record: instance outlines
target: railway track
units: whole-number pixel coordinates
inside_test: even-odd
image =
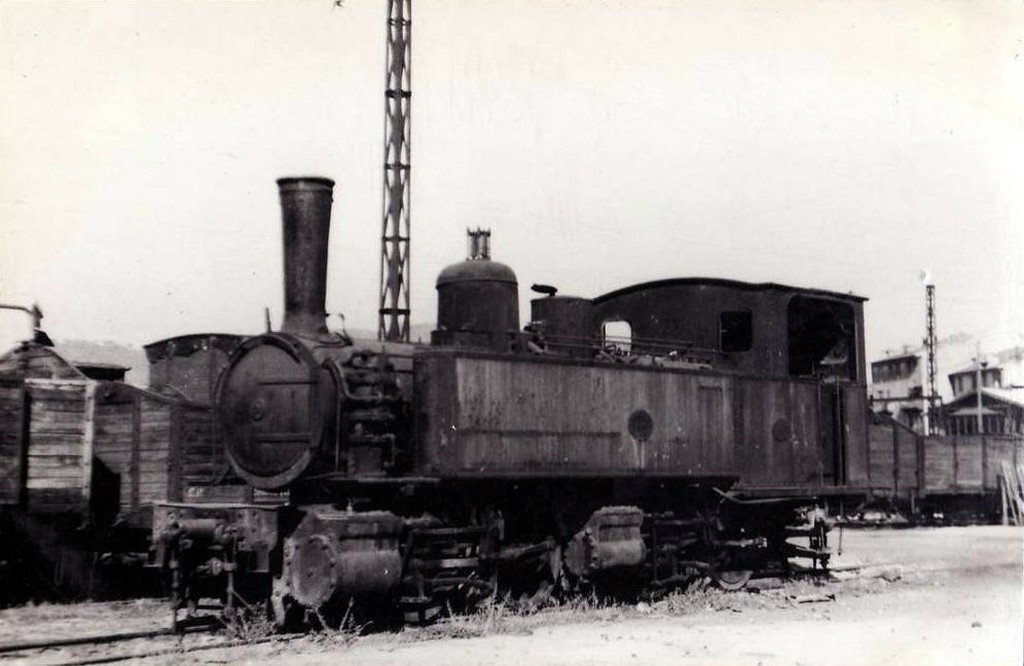
[[[172,643],[142,651],[134,651],[100,655],[69,660],[62,655],[58,663],[69,665],[78,665],[112,663],[120,661],[161,656],[171,654],[181,654],[198,651],[277,641],[286,641],[295,637],[278,635],[245,639],[230,638],[222,641],[207,643],[186,644],[181,640],[188,635],[211,633],[224,628],[222,622],[207,622],[178,629],[165,628],[132,632],[122,632],[78,637],[0,644],[0,661],[38,657],[45,660],[46,651],[89,646],[114,645],[138,640],[168,638],[174,639]]]
[[[10,661],[37,658],[45,662],[48,651],[89,646],[113,646],[118,644],[147,639],[171,639],[146,650],[120,651],[74,659],[74,655],[54,654],[57,663],[79,666],[119,662],[131,659],[140,659],[223,648],[228,648],[272,642],[288,642],[305,634],[273,635],[250,638],[238,638],[227,635],[220,641],[188,643],[183,640],[186,636],[213,633],[225,629],[226,625],[218,620],[197,623],[174,630],[167,628],[56,639],[28,641],[0,644],[0,664]],[[791,572],[790,579],[808,578],[837,573],[858,578],[862,572],[899,566],[895,563],[873,563],[830,567],[826,572],[819,569],[801,568]]]

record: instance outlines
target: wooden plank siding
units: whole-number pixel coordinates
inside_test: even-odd
[[[869,455],[870,459],[869,476],[872,487],[885,489],[891,492],[896,492],[895,464],[896,458],[896,437],[895,430],[891,423],[871,423],[869,427]]]
[[[922,437],[894,419],[875,416],[869,423],[868,432],[868,448],[870,468],[870,484],[876,493],[880,491],[893,497],[907,498],[920,492],[920,449]]]
[[[999,490],[1000,478],[1002,474],[1002,464],[1005,460],[1010,463],[1012,467],[1016,467],[1020,454],[1020,450],[1024,443],[1021,439],[1010,436],[986,436],[986,468],[984,472],[984,485],[986,489],[995,491]]]
[[[19,376],[0,376],[0,505],[21,503],[24,473],[23,466],[23,450],[25,434],[25,399],[24,380]]]
[[[163,413],[170,411],[175,401],[144,394],[140,389],[117,383],[103,383],[101,390],[102,397],[97,406],[97,432],[94,447],[97,460],[103,465],[104,474],[110,477],[108,502],[116,504],[121,514],[130,516],[137,514],[144,503],[167,499],[169,469],[170,451],[174,446],[168,426],[170,418]]]
[[[902,496],[919,493],[921,485],[919,462],[921,443],[921,437],[901,424],[894,423],[894,441],[896,448],[896,462],[898,466],[895,476],[897,477],[897,493]]]
[[[954,486],[954,458],[953,449],[955,437],[933,436],[925,438],[922,449],[923,455],[922,463],[925,491],[929,493],[939,491],[950,491]]]
[[[120,382],[107,381],[24,378],[0,375],[0,504],[18,504],[35,513],[73,512],[88,517],[138,514],[155,501],[181,501],[189,484],[208,484],[225,475],[226,460],[215,429],[213,408],[146,391]]]
[[[983,474],[983,437],[955,437],[956,445],[954,449],[955,459],[955,471],[954,486],[959,489],[981,490]]]
[[[1002,462],[1007,461],[1014,466],[1020,461],[1024,438],[1012,435],[962,435],[956,436],[944,435],[924,437],[922,447],[924,482],[923,493],[946,494],[956,492],[979,493],[993,493],[998,491]]]
[[[89,411],[90,382],[80,379],[46,379],[30,378],[25,380],[26,406],[28,413],[24,500],[28,511],[44,513],[61,512],[88,512],[90,475],[89,464],[84,462],[88,456],[88,437],[92,426]]]
[[[177,432],[180,444],[179,453],[180,486],[184,489],[194,484],[209,484],[225,474],[228,468],[227,458],[217,431],[214,410],[210,408],[190,405],[181,409],[179,413]]]

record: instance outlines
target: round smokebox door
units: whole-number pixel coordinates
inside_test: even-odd
[[[255,486],[262,488],[280,487],[297,477],[309,463],[312,449],[318,445],[323,432],[324,407],[322,398],[325,373],[301,344],[288,336],[277,334],[251,339],[237,351],[222,380],[218,401],[218,415],[228,454],[240,475]]]

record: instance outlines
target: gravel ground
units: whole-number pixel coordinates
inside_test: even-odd
[[[648,604],[552,609],[524,617],[499,606],[484,614],[424,629],[358,637],[336,634],[176,654],[174,639],[162,638],[118,644],[43,651],[18,659],[0,657],[0,663],[63,663],[108,655],[167,650],[167,655],[133,662],[154,665],[217,663],[489,665],[558,664],[838,664],[1022,664],[1022,563],[1024,559],[1024,530],[997,526],[900,530],[845,530],[842,553],[833,563],[838,567],[868,565],[861,571],[838,573],[838,580],[820,586],[809,582],[761,583],[760,593],[723,593],[712,590],[670,597]],[[108,604],[47,605],[0,611],[0,642],[166,627],[167,609],[154,600]],[[187,645],[219,642],[215,636],[187,637]]]

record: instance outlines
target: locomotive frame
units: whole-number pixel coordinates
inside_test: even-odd
[[[152,562],[170,572],[175,609],[197,607],[202,598],[219,597],[230,614],[238,602],[265,601],[281,624],[356,597],[384,598],[416,620],[430,619],[445,604],[468,604],[502,586],[521,594],[543,594],[555,586],[666,587],[709,575],[722,587],[739,588],[753,575],[792,571],[794,557],[825,567],[829,557],[823,499],[867,493],[867,418],[863,344],[862,297],[779,285],[692,278],[637,285],[592,300],[554,295],[533,300],[531,324],[519,330],[517,280],[511,269],[482,255],[444,269],[438,279],[438,326],[429,345],[363,342],[326,330],[324,308],[332,181],[316,177],[279,180],[284,221],[285,317],[281,331],[250,338],[236,347],[218,384],[217,410],[228,458],[237,475],[258,490],[288,490],[287,506],[164,504],[154,507]],[[625,343],[601,334],[605,321],[627,320],[636,334]]]

